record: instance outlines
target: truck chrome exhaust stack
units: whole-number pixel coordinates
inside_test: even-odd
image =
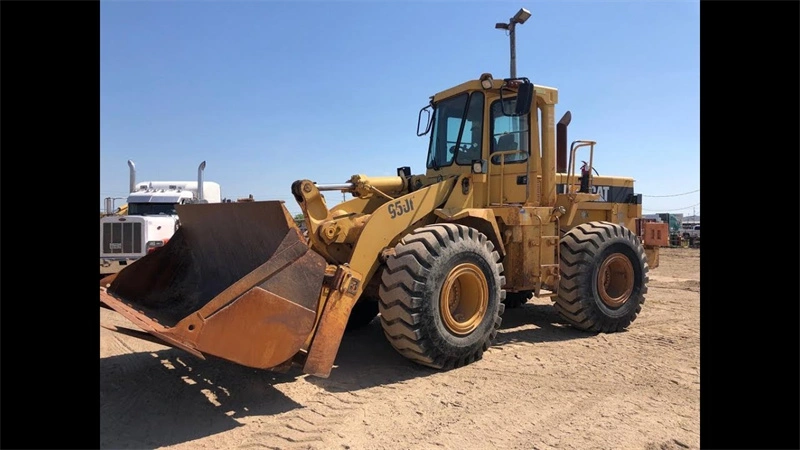
[[[203,161],[198,168],[198,184],[197,193],[199,202],[204,203],[203,177],[203,172],[206,166],[206,161]]]
[[[136,183],[136,171],[134,162],[132,160],[128,160],[127,162],[130,169],[129,174],[130,172],[129,179],[129,192],[133,192],[135,191]]]

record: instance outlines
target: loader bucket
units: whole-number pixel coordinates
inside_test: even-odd
[[[111,279],[107,287],[101,286],[100,303],[123,315],[143,331],[120,329],[116,331],[180,348],[201,358],[211,355],[251,367],[265,369],[285,365],[302,347],[314,326],[326,265],[325,259],[311,250],[281,201],[178,205],[177,210],[181,226],[164,246],[131,264]]]

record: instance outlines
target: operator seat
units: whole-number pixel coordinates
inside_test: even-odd
[[[503,151],[516,150],[518,149],[518,145],[515,139],[513,134],[504,134],[499,138],[497,147],[497,151]]]
[[[513,134],[508,133],[504,133],[498,139],[495,151],[505,151],[516,150],[518,149],[518,145]],[[520,160],[520,156],[515,154],[505,155],[505,162],[508,162]],[[493,163],[499,163],[499,157],[494,157],[492,160]]]

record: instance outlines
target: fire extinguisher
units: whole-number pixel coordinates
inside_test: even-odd
[[[590,177],[591,174],[588,165],[587,161],[582,161],[583,164],[580,169],[581,173],[580,182],[580,193],[590,193],[589,185]]]

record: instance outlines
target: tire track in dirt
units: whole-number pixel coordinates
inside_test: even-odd
[[[354,406],[333,406],[319,400],[308,400],[304,407],[276,419],[276,427],[271,430],[260,431],[255,434],[256,439],[267,437],[273,437],[284,441],[282,448],[307,448],[309,444],[314,443],[322,444],[325,435],[332,432],[336,424],[340,423],[347,414],[353,410]],[[335,398],[335,396],[323,396],[327,398]],[[300,447],[295,446],[300,443]]]
[[[406,431],[404,439],[417,443],[426,442],[433,446],[446,446],[451,448],[476,442],[487,441],[502,448],[532,448],[524,445],[520,447],[508,446],[509,439],[492,438],[495,429],[513,429],[513,442],[530,443],[527,434],[541,430],[524,424],[525,420],[508,420],[508,411],[516,406],[524,410],[525,402],[516,404],[505,397],[480,395],[480,401],[464,401],[474,395],[489,392],[501,392],[505,388],[500,380],[522,376],[519,370],[496,368],[503,365],[505,359],[512,359],[519,364],[519,358],[497,354],[493,361],[464,368],[457,376],[458,382],[447,380],[454,374],[450,373],[428,377],[423,383],[408,382],[409,394],[405,402],[425,407],[425,401],[414,402],[415,385],[426,385],[430,388],[439,388],[442,408],[437,413],[434,425],[416,432]],[[568,408],[548,414],[551,418],[540,427],[542,431],[552,425],[570,421],[570,417],[589,408],[609,397],[619,394],[617,386],[614,382],[593,382],[589,379],[580,380],[580,386],[566,380],[556,384],[551,376],[527,376],[527,381],[520,386],[513,386],[513,394],[519,394],[520,389],[527,394],[537,391],[543,384],[549,388],[558,387],[562,394],[574,397]],[[391,446],[392,439],[378,437],[369,448],[398,448]],[[452,428],[461,429],[461,438],[453,437],[445,431]],[[482,425],[478,417],[486,415],[499,418]],[[453,400],[453,396],[445,393],[458,385],[456,393],[463,397],[459,400]],[[538,443],[546,446],[557,444],[557,437]],[[463,410],[468,413],[464,416],[446,411]],[[651,376],[653,380],[658,380],[658,374],[654,371]],[[408,430],[415,428],[398,424],[402,428]],[[476,430],[472,433],[464,433],[464,429]],[[424,395],[426,389],[419,389],[420,395]],[[417,410],[418,415],[426,414]],[[549,401],[559,401],[553,397]]]
[[[536,418],[538,428],[525,418],[509,413],[522,410],[527,402],[520,399],[523,392],[528,401],[536,401],[542,397],[540,384],[543,377],[532,376],[513,389],[514,397],[502,399],[494,399],[474,395],[473,389],[467,388],[464,392],[464,401],[450,404],[434,427],[430,427],[414,436],[416,441],[445,445],[449,448],[469,447],[471,442],[487,441],[498,448],[515,448],[515,445],[531,443],[527,437],[532,431],[549,430],[554,425],[562,422],[572,415],[575,410],[586,407],[594,402],[600,401],[601,396],[588,395],[565,384],[563,390],[571,399],[567,401],[562,400],[560,408],[542,412]],[[480,389],[502,389],[501,383],[496,381],[502,378],[495,376],[508,373],[487,367],[481,370],[487,374]],[[459,429],[460,433],[447,433],[451,429]],[[496,436],[497,430],[505,430],[502,436]],[[481,416],[489,418],[484,420]],[[469,376],[473,374],[463,374]]]
[[[364,408],[372,406],[388,396],[395,396],[394,392],[402,388],[402,382],[392,385],[376,386],[355,391],[347,390],[357,386],[357,380],[346,383],[328,382],[323,383],[329,390],[314,386],[309,400],[305,401],[302,408],[259,422],[258,426],[265,430],[255,432],[252,438],[244,443],[243,448],[255,445],[251,440],[264,444],[277,445],[282,449],[315,449],[348,448],[348,444],[340,443],[348,440],[346,432],[356,419],[365,420]]]
[[[498,405],[479,405],[489,416],[505,418],[495,423],[496,429],[513,430],[513,438],[502,443],[503,448],[591,448],[591,439],[585,438],[583,443],[564,445],[562,439],[575,439],[574,431],[586,426],[580,417],[598,415],[593,428],[599,428],[598,433],[608,435],[611,439],[619,421],[635,415],[627,394],[633,387],[638,392],[645,391],[657,396],[662,387],[668,387],[658,371],[640,370],[631,381],[617,382],[619,373],[608,373],[609,381],[598,382],[589,375],[593,371],[601,371],[614,367],[602,367],[594,362],[579,368],[572,367],[562,368],[546,375],[527,375],[529,388],[522,384],[515,392],[535,393],[526,401],[514,401]],[[558,408],[539,413],[534,421],[509,417],[508,410],[524,410],[528,401],[549,404],[559,404]],[[504,377],[516,374],[512,371],[503,371],[492,368],[483,368],[488,373],[499,373]],[[684,395],[688,398],[696,396],[696,389],[684,389]],[[649,408],[657,412],[660,405],[656,404]],[[537,385],[546,386],[547,390],[536,389]],[[468,445],[468,440],[460,444]],[[634,441],[636,436],[629,436]]]
[[[594,412],[602,417],[604,399],[611,398],[621,405],[616,409],[624,409],[625,390],[617,387],[616,382],[602,382],[592,381],[593,373],[605,373],[610,377],[624,380],[627,385],[656,392],[665,388],[670,390],[681,389],[687,401],[699,401],[697,386],[699,382],[699,371],[680,371],[679,377],[687,382],[683,385],[673,379],[664,379],[664,367],[654,364],[649,364],[638,368],[635,374],[628,372],[630,368],[620,367],[614,362],[597,361],[588,355],[575,350],[569,357],[555,361],[555,358],[549,358],[551,363],[568,363],[571,358],[573,364],[568,364],[556,373],[549,373],[541,382],[549,388],[556,388],[564,393],[575,392],[575,383],[581,388],[601,393],[578,400],[577,407],[569,408],[561,414],[554,416],[538,428],[521,425],[519,429],[534,432],[544,431],[550,425],[561,423],[575,412],[590,413]],[[601,335],[581,341],[585,346],[598,351],[614,351],[623,346],[627,347],[630,343],[626,341],[635,335],[625,333],[610,335]],[[678,339],[657,335],[657,339],[648,340],[642,339],[639,347],[651,353],[660,351],[656,348],[663,346],[671,350],[679,350],[693,346],[697,348],[698,340],[685,344],[679,343]],[[523,439],[516,448],[548,448],[565,447],[555,440],[535,442]],[[502,373],[503,377],[512,377],[519,374],[517,370],[504,370],[492,367],[489,371]],[[537,345],[521,342],[513,346],[516,351],[534,350]],[[512,352],[505,352],[496,362],[499,367],[502,359],[508,359]],[[567,376],[573,379],[569,383],[555,381]],[[567,448],[591,448],[588,441],[587,445],[569,446]],[[699,414],[692,416],[695,422],[699,422]],[[505,428],[517,429],[506,422]],[[650,409],[657,411],[659,405],[653,405]],[[699,434],[695,431],[694,440],[699,440]],[[690,385],[689,381],[694,381],[694,386]],[[668,382],[678,386],[668,386]],[[648,332],[640,329],[642,333]],[[525,355],[521,359],[525,361]]]

